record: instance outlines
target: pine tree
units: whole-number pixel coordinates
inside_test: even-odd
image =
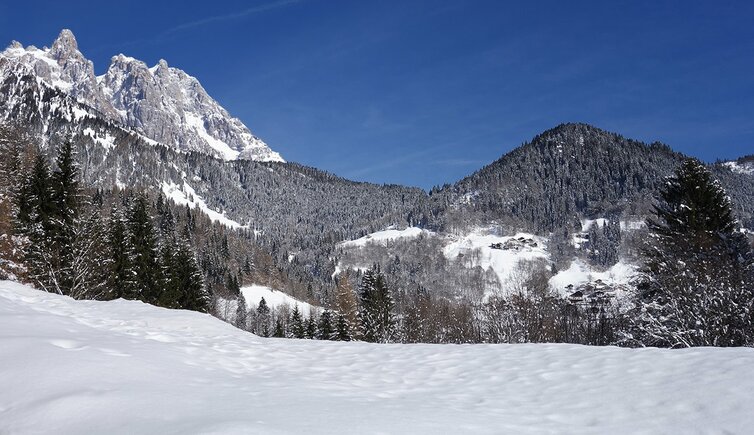
[[[338,341],[351,341],[353,338],[351,334],[350,326],[346,318],[342,314],[338,314],[335,327],[336,331],[334,339]]]
[[[298,305],[295,305],[292,313],[291,320],[291,334],[293,338],[301,339],[305,338],[305,328],[304,323],[299,310]]]
[[[380,272],[379,267],[372,267],[365,272],[359,288],[360,306],[359,316],[363,330],[363,340],[371,342],[390,342],[395,338],[396,324],[394,309],[394,301],[385,281],[384,275]]]
[[[42,153],[36,155],[31,174],[25,184],[18,201],[17,230],[19,234],[27,240],[24,259],[28,276],[36,286],[46,291],[62,294],[55,252],[54,229],[54,217],[55,213],[53,199],[52,182],[49,168]]]
[[[248,330],[247,317],[247,308],[245,298],[243,294],[239,294],[237,298],[237,306],[235,320],[235,326],[240,329],[244,330]]]
[[[147,199],[143,194],[137,196],[133,202],[128,218],[128,226],[131,243],[133,247],[133,257],[132,261],[136,284],[140,299],[151,304],[157,303],[161,292],[161,267],[159,262],[157,241]]]
[[[649,246],[644,250],[645,262],[636,297],[636,319],[631,330],[633,339],[644,345],[667,347],[709,346],[740,346],[754,343],[754,322],[752,318],[752,302],[754,298],[754,260],[746,239],[737,229],[738,225],[733,216],[730,201],[725,192],[701,163],[693,159],[685,161],[660,192],[660,199],[655,208],[655,219],[649,219],[647,223],[652,237]]]
[[[78,169],[75,163],[71,141],[67,141],[59,148],[56,163],[57,169],[52,173],[53,207],[53,238],[56,262],[55,266],[58,270],[60,291],[64,294],[70,294],[73,284],[74,240],[74,226],[80,214],[80,200],[78,176]]]
[[[333,323],[333,317],[332,312],[328,310],[324,310],[319,320],[315,337],[321,340],[333,340],[336,332]]]
[[[310,315],[310,316],[305,323],[305,338],[310,339],[314,339],[316,335],[317,324],[313,315]]]
[[[211,297],[205,284],[204,277],[197,263],[194,252],[189,244],[188,239],[184,236],[176,243],[176,250],[173,259],[173,269],[178,282],[177,286],[180,296],[178,302],[179,308],[202,312],[209,312]]]
[[[283,338],[285,337],[285,333],[282,322],[280,318],[279,318],[277,319],[276,319],[274,331],[272,335],[273,337],[278,338]]]
[[[109,277],[107,285],[109,298],[139,299],[139,295],[135,280],[135,273],[133,267],[133,253],[132,238],[129,234],[126,219],[121,209],[114,207],[111,210],[108,224],[106,242],[109,255],[109,261],[108,265],[109,273]]]
[[[267,304],[265,299],[262,297],[257,307],[256,314],[257,312],[257,325],[255,329],[255,334],[265,337],[270,337],[270,309]]]

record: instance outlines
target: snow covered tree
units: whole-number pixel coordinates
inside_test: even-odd
[[[740,346],[754,344],[754,325],[752,309],[754,297],[754,260],[748,244],[733,216],[729,198],[702,163],[694,159],[687,159],[660,191],[659,201],[655,208],[655,218],[647,221],[651,236],[650,242],[645,251],[645,264],[637,288],[635,321],[631,327],[632,338],[643,345],[667,347],[711,346]]]
[[[334,325],[332,312],[328,310],[324,310],[320,317],[317,327],[317,330],[315,336],[317,339],[324,340],[330,340],[334,339],[335,334],[336,330]]]
[[[198,265],[193,251],[187,239],[184,237],[177,241],[175,254],[173,258],[173,275],[177,281],[177,285],[179,295],[178,306],[183,309],[204,312],[209,310],[211,298],[204,281],[204,278]]]
[[[54,238],[55,228],[54,218],[55,214],[51,177],[49,167],[42,154],[37,154],[32,170],[18,198],[18,209],[16,230],[27,242],[24,259],[28,277],[38,287],[47,291],[62,294],[62,291],[55,253],[55,242]]]
[[[374,267],[367,270],[363,275],[359,289],[360,305],[359,316],[363,330],[363,340],[371,342],[389,342],[395,339],[396,323],[394,309],[394,301],[385,281],[384,275],[380,272],[379,267]]]
[[[244,330],[248,330],[247,317],[247,307],[246,303],[245,298],[243,294],[239,294],[237,298],[237,306],[235,320],[235,326],[240,329]]]
[[[266,302],[266,300],[262,297],[257,307],[256,312],[256,326],[254,332],[258,335],[265,337],[270,337],[270,309]]]

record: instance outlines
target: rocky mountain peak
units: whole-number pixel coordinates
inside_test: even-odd
[[[0,54],[11,66],[0,67],[0,76],[14,69],[30,72],[52,87],[57,88],[102,114],[105,119],[117,122],[151,139],[180,150],[199,151],[225,160],[244,159],[267,161],[283,161],[279,154],[273,151],[261,140],[252,134],[242,122],[230,114],[208,95],[197,79],[176,68],[169,67],[163,58],[151,69],[142,61],[120,54],[113,57],[106,73],[98,78],[94,73],[94,66],[79,50],[77,40],[70,30],[64,29],[49,49],[25,48],[17,41]]]
[[[77,40],[71,30],[67,29],[63,29],[55,41],[54,41],[50,50],[50,55],[57,60],[61,60],[72,56],[81,57],[83,60],[83,55],[79,52]]]

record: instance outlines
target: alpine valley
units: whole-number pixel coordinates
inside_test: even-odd
[[[189,243],[211,300],[208,310],[220,318],[261,335],[298,336],[284,302],[304,308],[303,323],[310,337],[335,336],[316,331],[330,315],[334,332],[338,317],[353,324],[359,312],[355,290],[372,278],[390,291],[395,331],[368,341],[447,342],[552,341],[551,337],[522,336],[496,329],[491,320],[499,306],[490,302],[539,288],[564,307],[606,308],[620,313],[642,263],[641,252],[658,191],[687,157],[660,143],[645,144],[586,124],[572,123],[557,125],[458,182],[426,191],[412,187],[355,182],[286,160],[205,92],[197,79],[162,60],[154,67],[121,54],[113,57],[107,71],[98,77],[70,31],[64,29],[49,48],[26,47],[15,41],[0,54],[0,118],[5,162],[14,149],[29,168],[33,153],[40,152],[53,169],[63,143],[71,143],[82,191],[103,221],[133,209],[134,198],[145,195],[151,220],[159,233],[167,221]],[[754,164],[750,155],[739,160],[705,165],[729,196],[734,215],[751,241],[754,228]],[[0,276],[29,281],[11,235],[13,181],[5,178],[2,184],[4,230]],[[617,337],[582,334],[561,340],[593,344],[613,343]],[[261,298],[271,308],[260,309]]]

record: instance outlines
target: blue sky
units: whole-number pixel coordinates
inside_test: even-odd
[[[122,52],[153,65],[161,58],[199,78],[211,95],[286,158],[356,180],[413,185],[427,188],[462,178],[545,130],[563,122],[585,122],[644,141],[660,140],[680,151],[710,161],[754,153],[754,2],[559,2],[449,1],[266,0],[258,1],[186,1],[180,4],[128,1],[113,7],[111,2],[3,2],[0,6],[0,45],[15,39],[26,45],[50,45],[62,27],[73,29],[83,53],[94,62],[98,75],[107,68],[111,56]]]

